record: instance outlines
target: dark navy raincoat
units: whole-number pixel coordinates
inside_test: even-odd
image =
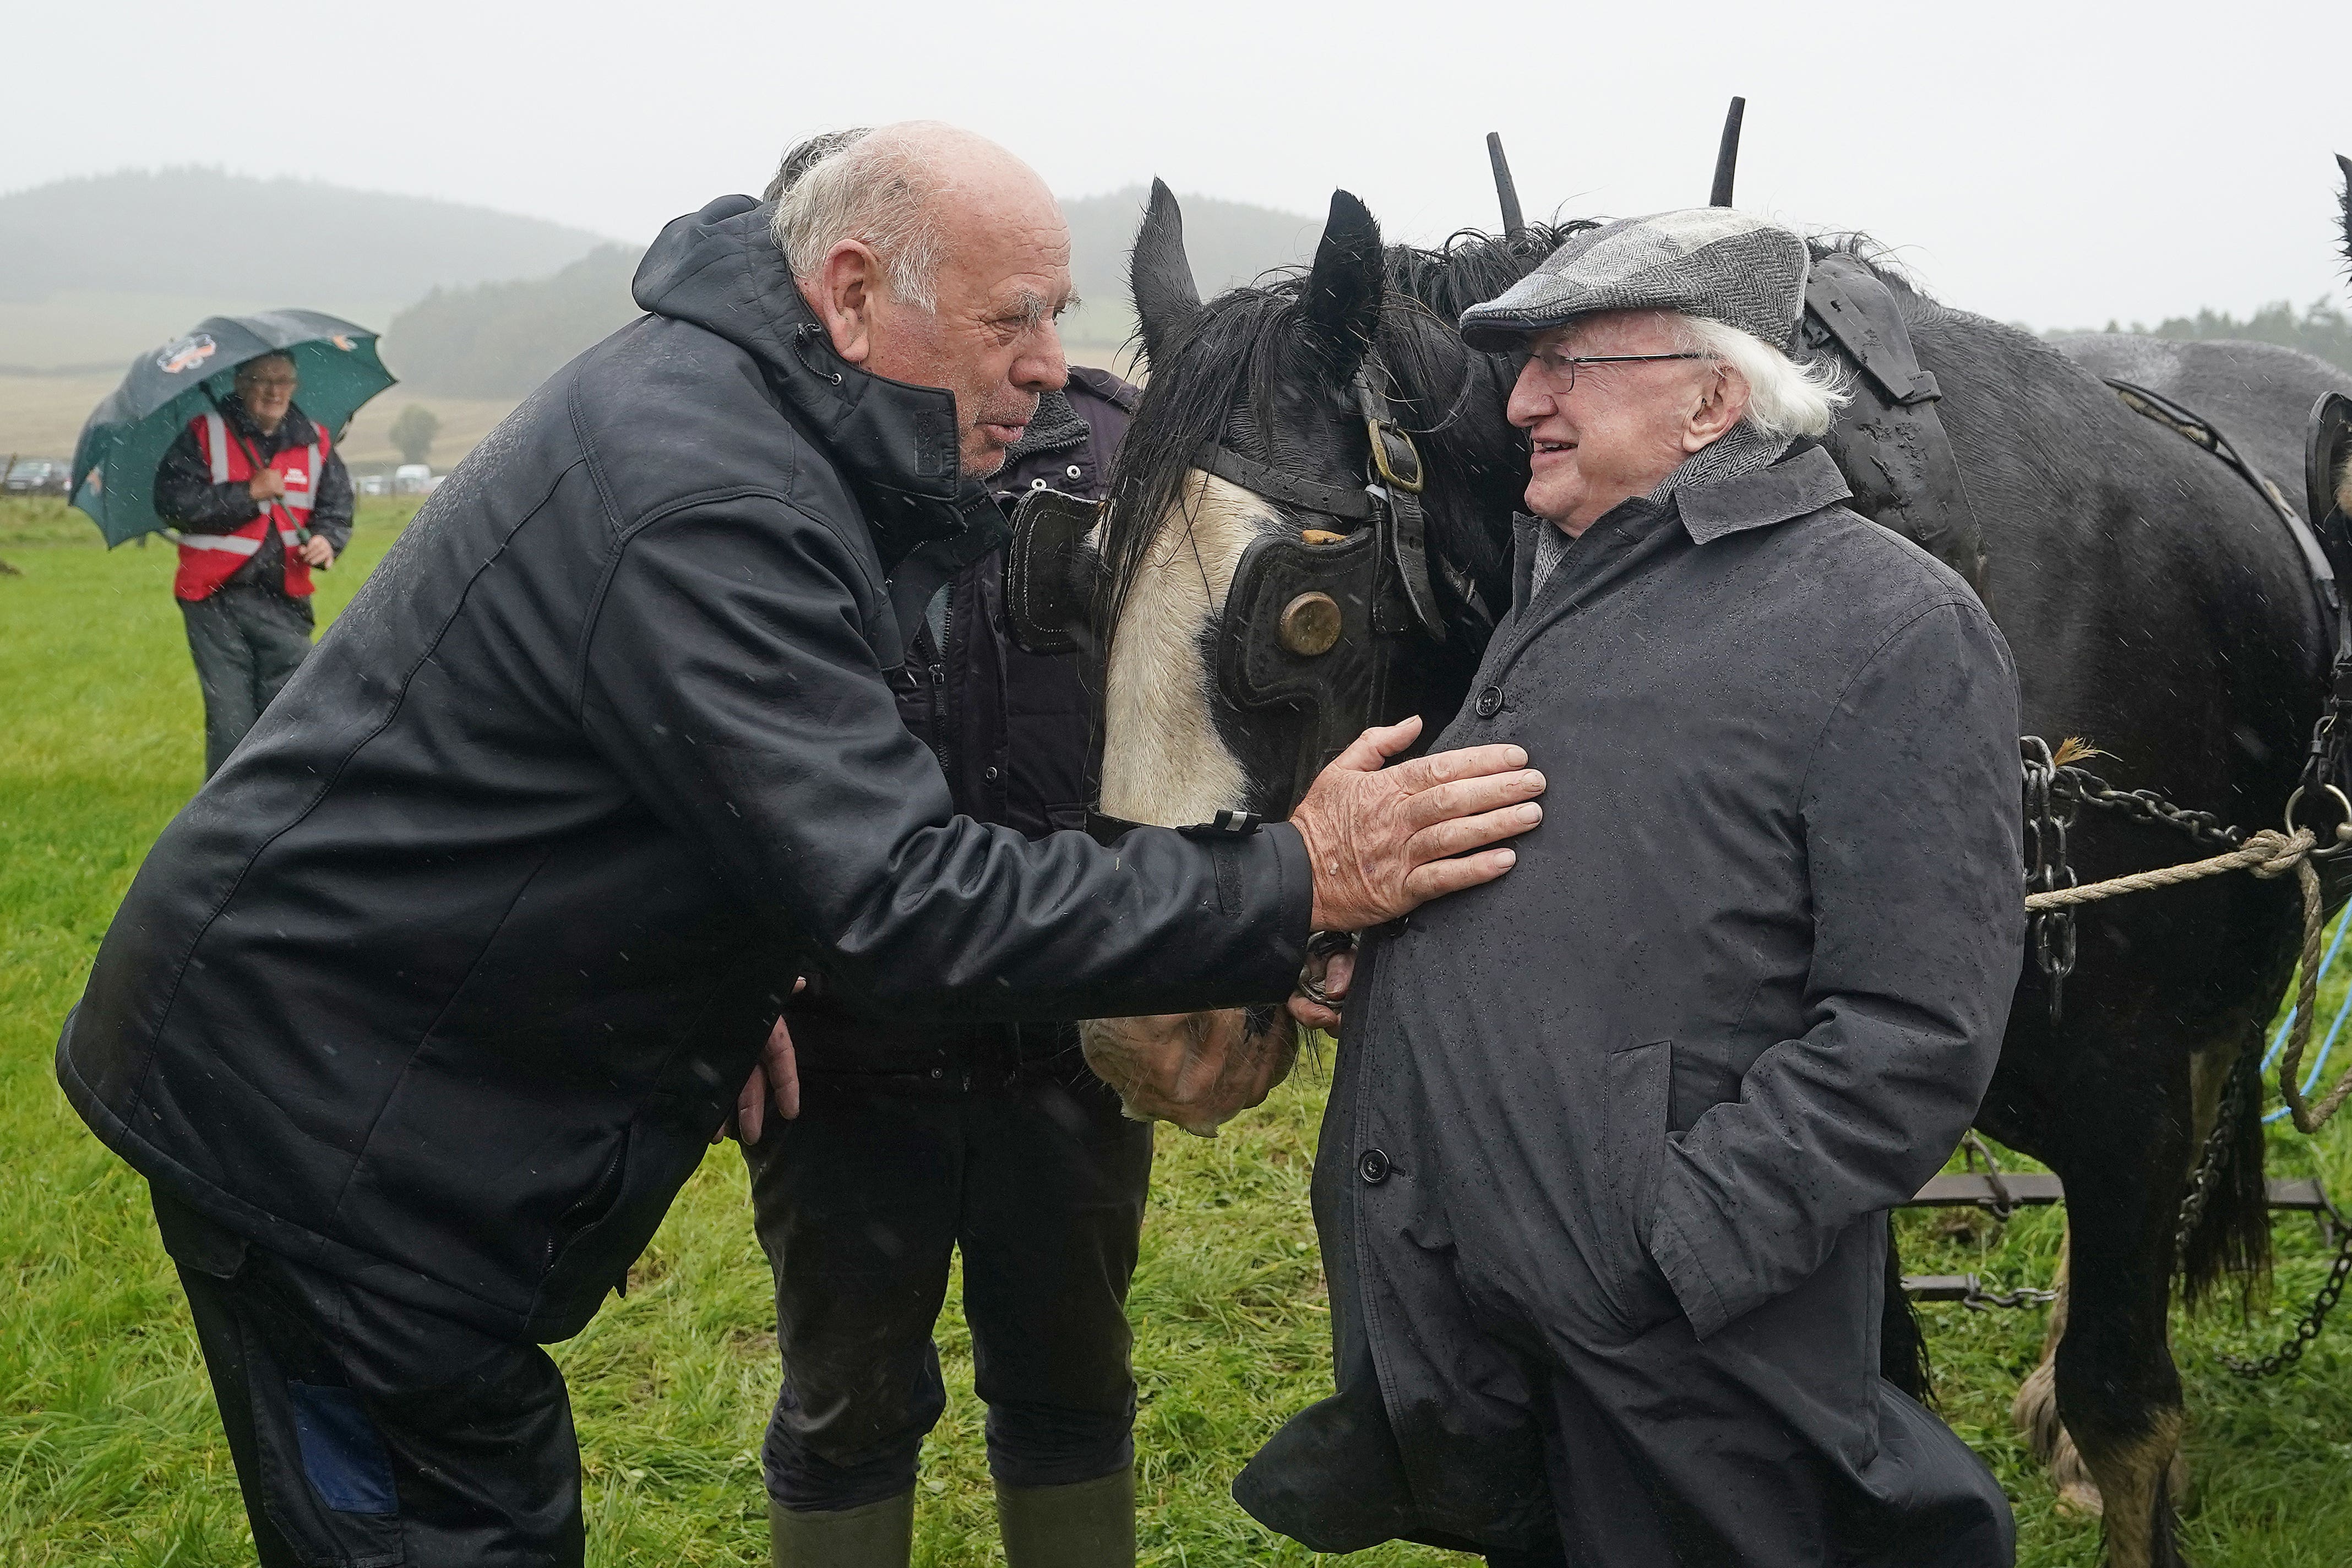
[[[1321,1550],[1356,1550],[1390,1537],[1549,1553],[1580,1563],[1992,1563],[2009,1561],[2013,1526],[1990,1474],[1946,1426],[1877,1375],[1887,1211],[1940,1167],[1969,1122],[1993,1068],[2022,950],[2016,678],[2004,641],[1968,587],[1923,552],[1837,504],[1849,494],[1829,456],[1808,443],[1763,470],[1618,507],[1597,522],[1531,595],[1534,520],[1521,520],[1516,600],[1443,747],[1517,742],[1550,778],[1545,816],[1510,878],[1423,910],[1367,945],[1321,1141],[1314,1200],[1333,1302],[1339,1394],[1296,1417],[1243,1474],[1235,1496],[1262,1521]]]

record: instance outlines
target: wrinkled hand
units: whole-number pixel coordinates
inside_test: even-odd
[[[1540,820],[1541,808],[1530,803],[1546,787],[1542,774],[1527,767],[1527,753],[1516,745],[1487,745],[1433,754],[1389,767],[1385,760],[1409,747],[1421,731],[1416,716],[1393,726],[1368,730],[1319,774],[1290,819],[1305,840],[1314,877],[1313,930],[1352,932],[1398,918],[1431,899],[1494,880],[1516,863],[1514,849],[1484,847],[1528,830]]]
[[[1289,1076],[1296,1060],[1299,1037],[1289,1016],[1264,1007],[1087,1021],[1079,1025],[1082,1048],[1089,1068],[1121,1096],[1123,1113],[1136,1121],[1169,1120],[1196,1136],[1213,1136],[1221,1123],[1261,1102]]]
[[[333,548],[324,537],[314,534],[300,548],[301,558],[311,567],[324,569],[331,567],[335,557]]]
[[[247,487],[249,497],[258,504],[283,498],[287,490],[282,475],[274,469],[264,468],[254,473],[247,482]]]
[[[1327,1007],[1301,993],[1294,993],[1286,1005],[1289,1015],[1301,1026],[1336,1035],[1341,1023],[1340,1005],[1344,1003],[1350,985],[1357,955],[1353,950],[1336,952],[1325,958],[1309,957],[1307,969],[1334,1004]]]
[[[785,1019],[778,1017],[763,1045],[760,1061],[754,1065],[739,1095],[734,1114],[711,1136],[712,1144],[731,1136],[747,1146],[758,1144],[763,1132],[766,1110],[771,1102],[779,1118],[789,1121],[797,1117],[802,1105],[794,1049]],[[805,978],[796,980],[793,990],[796,995],[807,986]]]

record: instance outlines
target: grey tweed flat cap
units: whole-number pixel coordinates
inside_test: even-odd
[[[1536,269],[1497,298],[1465,310],[1458,325],[1467,344],[1485,353],[1509,350],[1528,337],[1595,312],[1620,310],[1664,310],[1709,318],[1746,331],[1776,348],[1789,345],[1801,313],[1811,258],[1803,239],[1791,229],[1725,208],[1700,207],[1621,220],[1574,234]]]

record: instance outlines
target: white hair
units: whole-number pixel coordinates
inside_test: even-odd
[[[1676,313],[1671,317],[1676,344],[1682,352],[1704,353],[1735,370],[1748,385],[1749,396],[1743,422],[1763,436],[1778,438],[1823,436],[1830,429],[1834,414],[1851,400],[1843,369],[1825,363],[1798,364],[1779,350],[1748,331],[1710,318]]]
[[[881,262],[892,294],[926,311],[935,308],[934,284],[945,247],[938,218],[939,181],[928,166],[922,145],[908,136],[857,132],[787,179],[782,174],[770,230],[797,281],[810,282],[828,252],[846,239],[866,244]]]

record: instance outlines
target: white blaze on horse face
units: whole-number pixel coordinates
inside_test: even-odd
[[[1195,469],[1188,479],[1182,508],[1160,519],[1147,562],[1131,586],[1113,637],[1107,671],[1101,808],[1107,815],[1150,826],[1175,826],[1207,821],[1221,808],[1243,806],[1248,781],[1242,765],[1222,741],[1213,718],[1213,672],[1202,659],[1203,633],[1223,612],[1236,567],[1249,543],[1283,525],[1265,502],[1223,479]]]

